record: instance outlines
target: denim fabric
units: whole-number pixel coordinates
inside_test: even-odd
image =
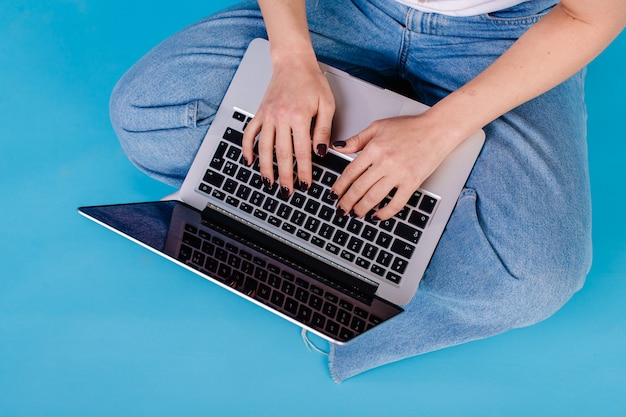
[[[584,70],[561,85],[504,115],[486,127],[487,140],[415,297],[406,307],[406,312],[344,346],[331,346],[329,365],[333,379],[338,382],[374,367],[431,351],[486,337],[543,320],[559,309],[582,286],[591,262],[591,210],[586,143],[586,113],[583,98]],[[368,80],[402,92],[431,105],[475,76],[508,48],[526,30],[554,5],[555,0],[533,0],[496,13],[469,17],[454,17],[420,12],[390,0],[350,1],[314,0],[307,3],[312,40],[320,60]],[[175,186],[180,186],[249,40],[267,35],[256,2],[238,5],[201,21],[164,41],[140,61],[118,82],[111,99],[111,120],[125,150],[136,165],[150,175]]]

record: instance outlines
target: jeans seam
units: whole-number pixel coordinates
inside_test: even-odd
[[[197,116],[198,106],[198,102],[199,101],[195,100],[187,104],[186,125],[188,127],[196,127]]]

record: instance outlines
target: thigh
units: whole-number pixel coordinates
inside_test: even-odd
[[[553,284],[562,283],[570,294],[573,287],[579,287],[590,263],[590,191],[588,174],[586,132],[586,111],[584,101],[584,70],[551,90],[511,111],[485,127],[486,143],[467,183],[476,193],[477,220],[495,254],[511,276],[520,279],[549,281]],[[546,13],[551,0],[521,5],[495,15],[483,15],[460,20],[443,16],[421,19],[420,30],[411,34],[417,47],[411,50],[406,66],[416,90],[422,99],[431,104],[469,81],[509,48],[511,44]]]
[[[506,114],[486,127],[487,140],[436,250],[416,295],[406,307],[404,313],[365,334],[346,346],[332,346],[330,367],[335,380],[341,380],[376,366],[442,348],[494,335],[513,328],[533,324],[556,312],[582,285],[591,263],[590,197],[586,145],[586,114],[583,100],[584,70],[552,90]],[[468,81],[502,54],[537,16],[526,16],[522,19],[493,21],[491,15],[472,18],[460,34],[458,19],[412,13],[409,15],[402,72],[410,81],[421,100],[433,104]],[[499,28],[501,35],[490,38],[485,34],[501,24],[511,26],[510,30]]]
[[[180,186],[185,176],[249,42],[256,37],[267,38],[264,22],[256,2],[245,2],[199,21],[162,42],[132,67],[117,84],[112,95],[110,109],[112,123],[123,147],[131,160],[143,171],[156,178],[175,186]],[[388,77],[397,62],[397,43],[402,40],[400,26],[385,10],[364,0],[352,2],[339,2],[327,0],[313,0],[306,3],[313,45],[320,60],[376,82],[384,82],[386,78],[378,78],[381,71]],[[396,25],[394,30],[384,29]]]
[[[253,38],[266,36],[262,18],[255,2],[247,2],[208,17],[184,29],[159,44],[134,65],[119,81],[113,91],[110,103],[110,113],[113,126],[127,155],[141,170],[158,179],[174,186],[180,186],[186,174],[248,44]]]

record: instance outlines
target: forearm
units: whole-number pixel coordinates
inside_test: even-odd
[[[276,62],[287,56],[299,55],[303,55],[314,58],[314,54],[309,34],[306,13],[305,0],[258,0],[267,30],[271,48],[272,59]]]
[[[626,4],[621,0],[609,0],[592,4],[586,1],[563,1],[514,43],[508,51],[474,79],[435,105],[429,115],[436,125],[447,126],[448,131],[442,134],[448,139],[450,148],[473,132],[514,108],[552,88],[570,77],[594,59],[620,32],[626,19]],[[440,125],[436,120],[448,120]],[[455,126],[455,130],[450,130],[449,126]]]

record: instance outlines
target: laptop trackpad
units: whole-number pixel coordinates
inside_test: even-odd
[[[332,140],[341,140],[346,139],[358,133],[364,129],[372,122],[379,119],[396,116],[400,113],[402,102],[399,98],[391,96],[388,91],[364,81],[332,72],[325,72],[335,98],[336,109],[342,109],[336,112],[333,122]]]

